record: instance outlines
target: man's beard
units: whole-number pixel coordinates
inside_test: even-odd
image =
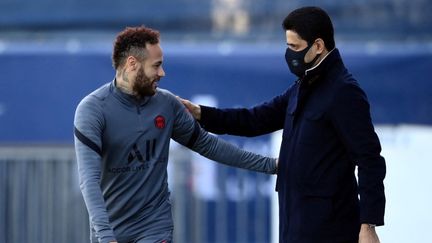
[[[135,94],[141,98],[145,96],[153,96],[156,92],[156,91],[153,87],[153,83],[157,81],[153,81],[144,74],[143,68],[140,68],[137,74],[136,79],[133,85],[133,90],[134,94]]]

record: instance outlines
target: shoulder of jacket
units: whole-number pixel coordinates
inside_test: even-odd
[[[95,90],[87,96],[90,97],[94,97],[96,99],[103,100],[107,98],[111,93],[111,88],[112,90],[111,83],[107,83]]]
[[[157,94],[163,97],[175,98],[174,94],[168,90],[159,88],[158,87]]]
[[[110,94],[110,84],[108,83],[95,90],[83,98],[79,104],[79,107],[84,107],[82,106],[88,107],[93,109],[97,109],[103,106],[104,101]]]
[[[171,103],[171,104],[176,102],[177,101],[178,101],[175,95],[171,92],[169,90],[163,89],[158,88],[156,95],[156,97],[159,101],[157,102],[166,102]]]

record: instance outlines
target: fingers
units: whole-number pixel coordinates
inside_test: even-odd
[[[195,104],[190,101],[186,99],[184,99],[178,96],[175,97],[186,107],[186,108],[193,116],[195,119],[200,120],[201,118],[201,109],[199,105]]]
[[[176,96],[177,99],[187,107],[190,108],[188,107],[192,106],[191,102],[189,100],[181,98],[182,97]]]
[[[193,103],[190,101],[186,99],[184,99],[178,96],[175,97],[191,112],[192,112],[195,107]]]

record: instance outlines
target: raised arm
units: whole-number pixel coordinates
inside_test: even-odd
[[[97,105],[91,102],[87,97],[78,107],[75,114],[74,125],[74,131],[75,149],[78,168],[80,188],[90,217],[91,223],[97,234],[100,243],[116,242],[115,236],[112,228],[110,225],[109,219],[100,186],[102,148],[101,135],[103,127],[103,120],[102,115]]]
[[[193,103],[187,100],[180,99],[194,117],[198,120],[204,129],[210,132],[218,134],[226,134],[244,136],[248,136],[248,137],[261,135],[276,131],[283,128],[286,110],[288,91],[283,94],[275,97],[269,101],[248,109],[246,108],[238,108],[220,109],[212,107],[202,106]]]
[[[176,115],[172,138],[181,144],[184,145],[206,157],[217,162],[236,167],[265,173],[274,174],[277,172],[277,161],[274,159],[255,154],[241,149],[203,130],[199,125],[180,103],[177,100],[176,109]]]

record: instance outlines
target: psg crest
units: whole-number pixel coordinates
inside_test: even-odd
[[[154,122],[156,127],[160,129],[163,129],[165,126],[165,118],[163,116],[159,115],[155,118]]]

